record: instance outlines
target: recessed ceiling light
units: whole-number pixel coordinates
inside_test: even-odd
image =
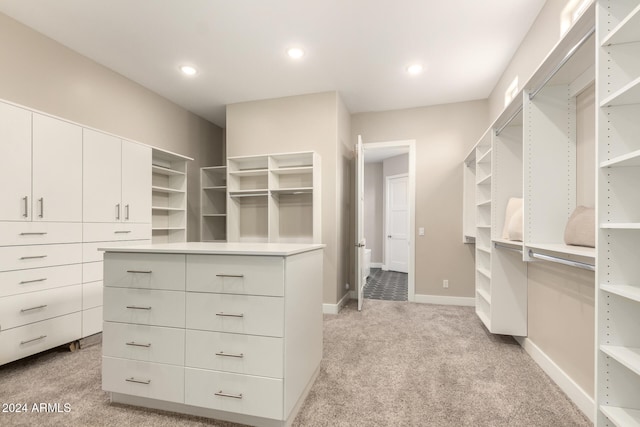
[[[288,56],[294,59],[298,59],[304,56],[305,53],[303,49],[295,47],[293,48],[289,48],[287,51]]]
[[[184,65],[180,67],[180,69],[185,75],[190,76],[197,74],[197,69],[192,66],[186,65]]]
[[[420,64],[413,64],[407,67],[407,72],[412,75],[416,75],[421,73],[423,70],[423,66]]]

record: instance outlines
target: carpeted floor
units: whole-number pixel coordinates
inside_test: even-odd
[[[324,332],[324,355],[319,376],[294,423],[297,427],[326,426],[518,426],[527,427],[588,426],[592,424],[565,396],[517,344],[511,337],[492,336],[481,325],[472,308],[373,300],[366,300],[363,312],[359,313],[352,302],[337,315],[325,315]],[[229,423],[119,405],[110,405],[106,393],[101,391],[100,344],[75,352],[51,351],[0,367],[0,403],[26,403],[29,411],[25,413],[0,413],[0,426],[207,426],[231,427]],[[34,403],[69,403],[70,412],[52,413],[31,412]]]

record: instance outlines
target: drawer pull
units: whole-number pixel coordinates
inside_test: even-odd
[[[48,233],[46,232],[23,232],[19,234],[22,236],[37,235],[45,235]]]
[[[21,309],[21,311],[22,313],[34,310],[41,309],[47,307],[46,303],[45,305],[42,305],[25,309]]]
[[[219,392],[213,393],[217,396],[226,397],[237,399],[242,399],[243,396],[242,393],[238,394],[239,395],[224,393],[221,389]]]
[[[116,234],[124,234],[131,233],[131,230],[118,230],[113,232]]]
[[[47,337],[47,335],[41,335],[39,337],[24,341],[21,341],[20,344],[22,345],[26,344],[43,339]]]
[[[151,274],[152,272],[152,270],[127,270],[127,273],[136,273],[147,274]]]
[[[48,256],[46,255],[39,255],[37,256],[26,256],[20,257],[20,260],[34,259],[38,259],[45,258]]]
[[[152,307],[150,306],[142,307],[144,306],[126,306],[127,309],[145,310],[151,310]]]
[[[136,383],[143,384],[147,385],[150,384],[151,380],[140,380],[136,379],[134,377],[128,378],[124,381]]]
[[[238,278],[242,278],[245,276],[241,274],[240,275],[226,274],[216,274],[216,277],[221,277]]]
[[[226,353],[221,351],[214,354],[217,356],[231,357],[236,358],[242,358],[244,357],[243,353],[236,354],[232,353]]]
[[[138,343],[131,341],[133,342],[127,342],[126,345],[130,346],[143,347],[147,348],[151,347],[151,343],[144,344]]]
[[[18,282],[21,284],[25,284],[39,282],[45,281],[48,279],[44,278],[40,278],[42,279],[37,279],[24,281]]]
[[[230,313],[218,312],[220,313],[216,313],[216,316],[226,317],[230,317],[243,318],[245,314],[241,313],[233,314],[235,313]]]

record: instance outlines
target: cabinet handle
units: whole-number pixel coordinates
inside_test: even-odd
[[[48,233],[46,232],[23,232],[19,234],[22,236],[37,235],[45,235]]]
[[[131,233],[131,230],[117,230],[119,231],[114,231],[115,234],[124,234]]]
[[[127,273],[134,273],[151,274],[152,272],[152,270],[127,270]]]
[[[120,203],[116,204],[116,218],[114,219],[119,220],[120,220],[120,204],[118,204]]]
[[[29,340],[23,341],[20,342],[21,345],[26,344],[39,340],[43,339],[47,337],[47,335],[41,335],[41,336]]]
[[[143,384],[147,385],[150,384],[151,380],[140,380],[136,379],[133,377],[125,379],[125,381],[130,382],[136,383]]]
[[[147,348],[151,347],[151,343],[143,344],[137,343],[133,341],[131,342],[127,342],[126,345],[130,346],[143,347]]]
[[[23,217],[27,218],[28,216],[28,196],[26,196],[23,198],[24,204],[24,212]]]
[[[41,309],[47,307],[46,303],[45,305],[42,305],[25,309],[22,309],[20,310],[21,312],[22,313],[34,310]]]
[[[42,218],[44,217],[44,199],[43,197],[39,199],[40,205],[40,212],[39,217]]]
[[[213,393],[217,396],[226,397],[237,399],[242,399],[243,397],[242,393],[238,394],[239,395],[224,393],[221,389],[219,392]]]
[[[126,306],[127,309],[145,310],[151,310],[152,307],[150,306],[145,307],[139,306]]]
[[[214,354],[217,356],[229,357],[238,358],[242,358],[244,357],[243,353],[236,354],[232,353],[226,353],[221,351]]]
[[[28,280],[19,282],[19,284],[26,284],[30,283],[41,282],[47,280],[46,278],[42,278],[40,279]]]
[[[125,207],[125,220],[129,220],[129,204],[126,204]]]
[[[226,317],[230,317],[243,318],[245,314],[241,313],[237,314],[220,312],[215,314],[217,315],[216,316]]]
[[[40,255],[36,256],[24,256],[20,258],[20,260],[35,259],[45,258],[48,256],[46,255]]]
[[[223,277],[238,278],[242,278],[245,276],[242,274],[238,275],[228,274],[216,274],[216,277]]]

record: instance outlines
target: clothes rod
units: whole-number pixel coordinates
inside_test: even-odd
[[[553,256],[540,254],[536,253],[529,249],[529,255],[530,257],[539,259],[558,263],[591,271],[595,271],[595,266],[585,263],[577,261],[567,259]]]
[[[502,131],[517,117],[517,115],[521,113],[523,109],[523,105],[520,105],[518,108],[500,128],[495,131],[495,136],[499,136]]]
[[[557,73],[573,56],[578,50],[595,32],[595,27],[592,27],[587,33],[566,55],[562,60],[547,76],[544,80],[534,91],[529,94],[529,100],[533,100],[535,97]]]
[[[496,242],[494,242],[494,247],[497,249],[502,249],[517,252],[521,254],[522,254],[522,249],[517,249],[507,245]]]

